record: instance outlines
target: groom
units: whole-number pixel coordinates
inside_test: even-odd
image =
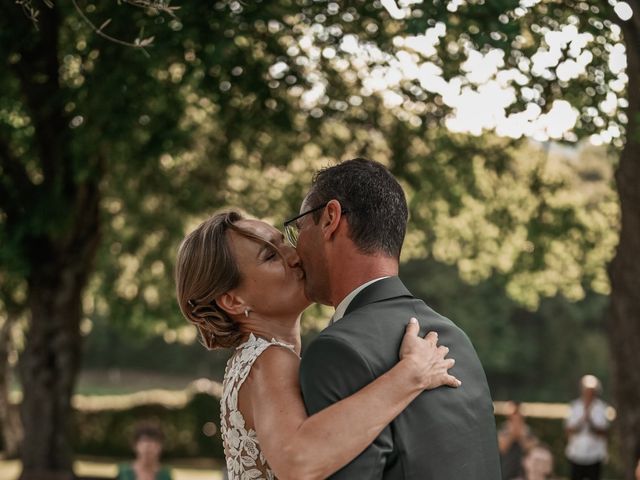
[[[405,233],[408,213],[403,190],[395,179],[381,164],[363,159],[353,159],[318,172],[297,216],[284,224],[289,239],[297,248],[306,275],[305,290],[311,300],[336,307],[331,323],[309,346],[303,356],[300,371],[300,383],[308,413],[313,414],[354,393],[391,368],[398,360],[398,351],[407,321],[414,316],[420,321],[422,334],[432,330],[438,333],[439,343],[450,348],[450,354],[457,362],[451,373],[463,382],[458,389],[443,387],[420,394],[376,439],[362,454],[330,478],[354,480],[386,479],[437,480],[499,480],[500,472],[493,407],[485,375],[474,348],[464,332],[452,322],[435,312],[409,292],[398,277],[399,257]]]

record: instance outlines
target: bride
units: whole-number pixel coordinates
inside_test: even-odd
[[[399,361],[394,368],[354,394],[310,417],[306,413],[298,381],[301,344],[300,335],[300,314],[310,303],[304,293],[304,275],[296,250],[285,242],[281,232],[265,222],[246,218],[234,211],[217,214],[202,223],[183,240],[178,252],[176,266],[177,299],[184,317],[196,326],[206,348],[229,348],[235,350],[226,366],[221,403],[221,428],[229,479],[322,479],[336,472],[359,455],[396,416],[421,392],[441,386],[458,387],[460,381],[446,372],[454,365],[454,359],[445,359],[449,348],[437,345],[437,333],[431,332],[424,339],[418,336],[419,327],[414,318],[409,321],[399,352]]]

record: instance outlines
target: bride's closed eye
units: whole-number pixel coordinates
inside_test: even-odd
[[[262,260],[262,262],[270,262],[283,257],[279,249],[284,243],[285,241],[284,235],[281,233],[274,236],[266,242],[261,249],[260,257]]]
[[[267,247],[264,252],[263,257],[264,262],[268,262],[273,261],[279,257],[278,253],[276,252],[274,248],[270,247]]]

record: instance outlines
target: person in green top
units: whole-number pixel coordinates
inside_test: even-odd
[[[135,426],[133,440],[133,448],[136,457],[133,463],[129,464],[122,464],[118,466],[118,473],[117,480],[172,480],[172,476],[170,470],[161,466],[160,461],[163,445],[164,437],[160,428],[153,424],[146,423]]]

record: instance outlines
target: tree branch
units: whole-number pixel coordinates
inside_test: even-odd
[[[32,0],[15,0],[16,5],[20,6],[22,8],[23,12],[27,18],[31,21],[35,29],[38,30],[38,19],[40,11],[32,5]],[[48,7],[52,7],[48,0],[44,2]]]
[[[170,6],[170,2],[167,0],[122,0],[123,2],[136,7],[146,9],[151,9],[156,11],[165,13],[169,15],[174,18],[177,18],[173,11],[180,9],[180,7]]]
[[[149,53],[145,49],[145,47],[152,46],[153,37],[149,37],[144,39],[136,39],[133,43],[121,40],[111,36],[103,32],[103,28],[107,26],[109,20],[103,23],[101,27],[97,27],[84,13],[75,0],[71,0],[74,7],[82,19],[98,36],[117,44],[129,47],[139,49],[148,57],[150,57]]]

